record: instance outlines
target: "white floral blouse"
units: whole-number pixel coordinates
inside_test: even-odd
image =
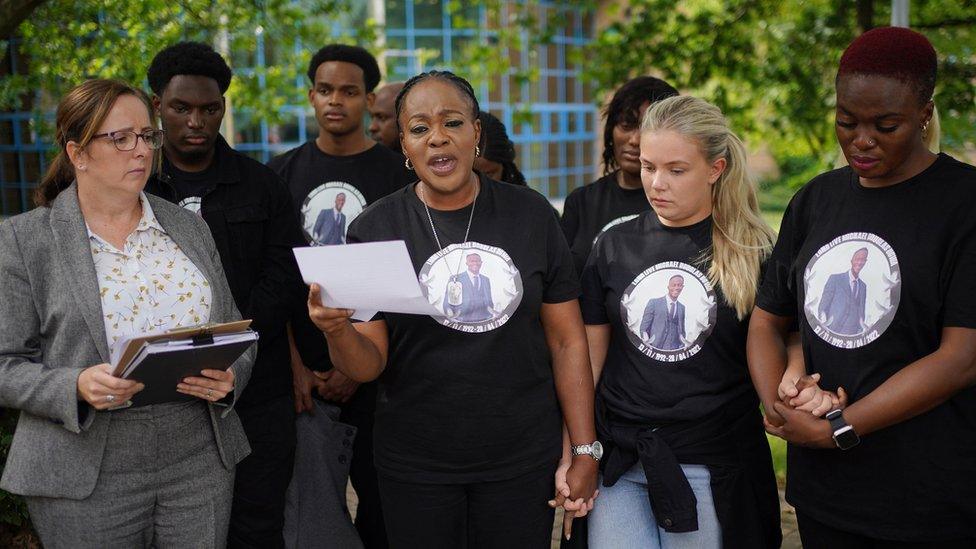
[[[146,197],[143,193],[140,198],[143,210],[142,216],[135,230],[128,236],[123,250],[119,250],[88,229],[92,255],[98,279],[105,331],[110,348],[121,338],[134,334],[192,326],[209,321],[212,301],[212,288],[203,274],[190,260],[159,224]]]

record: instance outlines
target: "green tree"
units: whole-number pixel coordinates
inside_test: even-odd
[[[585,55],[602,63],[587,63],[587,73],[599,89],[608,91],[635,74],[654,73],[682,89],[717,103],[752,144],[765,144],[781,162],[800,157],[813,159],[814,165],[800,162],[801,168],[823,169],[835,160],[836,143],[833,134],[834,79],[839,58],[847,44],[863,31],[890,20],[890,2],[883,0],[814,0],[783,2],[772,0],[687,0],[677,3],[670,0],[628,0],[618,21],[601,31]],[[957,148],[971,135],[976,109],[973,99],[975,69],[973,25],[976,21],[976,7],[963,0],[917,0],[912,3],[911,21],[916,29],[928,35],[938,50],[942,72],[935,99],[943,114],[944,145]]]
[[[10,37],[10,36],[23,20],[27,18],[36,7],[41,4],[44,0],[0,0],[0,40],[4,40]]]
[[[98,2],[47,2],[38,7],[18,29],[18,50],[29,65],[27,73],[0,76],[0,109],[15,110],[27,108],[52,109],[55,98],[84,79],[94,77],[117,78],[131,82],[144,83],[147,68],[154,54],[164,47],[180,40],[199,40],[220,47],[224,42],[231,66],[251,67],[247,72],[237,74],[228,93],[237,108],[244,108],[257,118],[275,121],[284,105],[303,101],[304,89],[295,77],[303,73],[310,54],[306,48],[295,48],[296,43],[317,44],[325,37],[330,37],[333,21],[361,21],[362,3],[354,0],[231,0],[185,0],[177,3],[160,0],[102,0]],[[274,35],[273,44],[266,48],[269,56],[262,67],[254,59],[257,41]],[[371,28],[366,23],[356,26],[349,23],[347,40],[356,34],[368,43],[372,41]],[[43,91],[40,104],[31,103],[37,90]]]

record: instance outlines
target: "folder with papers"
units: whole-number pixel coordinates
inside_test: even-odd
[[[249,329],[250,320],[209,325],[170,331],[141,334],[120,340],[113,349],[112,362],[115,376],[139,381],[146,387],[132,398],[132,406],[191,400],[195,397],[177,392],[176,387],[184,377],[199,376],[202,369],[227,370],[258,338],[258,334]]]

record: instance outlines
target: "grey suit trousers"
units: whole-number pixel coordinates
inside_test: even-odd
[[[225,546],[230,512],[234,473],[221,463],[207,406],[201,401],[158,405],[110,412],[112,416],[97,482],[92,495],[82,500],[31,496],[26,498],[31,517],[46,549],[72,548],[127,549],[153,546],[159,548],[221,548]]]

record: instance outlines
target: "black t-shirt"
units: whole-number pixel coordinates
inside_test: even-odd
[[[547,199],[531,189],[492,181],[482,176],[468,241],[462,245],[472,206],[453,211],[429,210],[444,250],[438,250],[425,209],[411,185],[372,205],[356,220],[349,232],[350,243],[404,239],[419,278],[432,304],[446,314],[437,318],[419,315],[381,314],[389,328],[389,355],[387,367],[380,379],[375,428],[375,460],[380,473],[408,482],[461,483],[508,479],[543,468],[554,468],[561,452],[561,416],[556,396],[549,351],[540,318],[542,304],[575,300],[580,292],[568,247]]]
[[[346,244],[346,232],[353,221],[368,205],[416,180],[413,172],[406,169],[402,155],[378,144],[359,154],[344,156],[336,156],[324,153],[312,140],[274,159],[269,164],[285,181],[295,202],[306,241],[311,245]],[[307,367],[314,370],[324,371],[332,368],[324,336],[308,318],[307,311],[303,303],[300,310],[296,311],[292,326],[297,347]],[[373,408],[374,384],[360,388],[349,407],[367,412]]]
[[[403,156],[382,145],[375,145],[362,153],[345,156],[336,156],[324,153],[314,141],[310,141],[270,161],[268,165],[277,172],[287,184],[295,201],[306,240],[312,245],[344,244],[346,232],[352,221],[370,204],[415,180],[414,174],[406,169]]]
[[[199,172],[185,172],[171,165],[168,170],[170,176],[168,182],[173,188],[176,194],[176,200],[178,205],[195,213],[199,213],[203,196],[207,195],[215,186],[217,181],[216,166],[216,158],[206,169]]]
[[[592,183],[576,189],[567,196],[564,205],[561,225],[571,249],[577,272],[581,272],[595,240],[610,227],[633,218],[651,208],[642,188],[634,189],[622,189],[617,182],[617,172],[613,172]]]
[[[701,258],[711,245],[712,218],[687,227],[673,228],[662,225],[652,210],[608,230],[599,240],[591,253],[582,275],[583,296],[581,302],[584,322],[591,325],[611,324],[611,339],[598,390],[598,398],[617,419],[644,425],[659,425],[702,418],[746,393],[753,393],[745,355],[748,319],[739,321],[734,310],[726,304],[720,288],[714,288],[707,278],[708,264],[702,264]]]
[[[791,201],[759,295],[758,306],[773,314],[798,318],[807,370],[822,374],[821,385],[831,391],[842,385],[855,403],[907,365],[939,349],[943,327],[976,328],[976,214],[976,169],[943,154],[927,169],[911,179],[886,188],[864,188],[848,166],[812,179]],[[928,412],[863,437],[860,445],[846,452],[789,447],[787,500],[814,519],[844,530],[883,539],[933,541],[976,536],[976,389],[970,387]]]

